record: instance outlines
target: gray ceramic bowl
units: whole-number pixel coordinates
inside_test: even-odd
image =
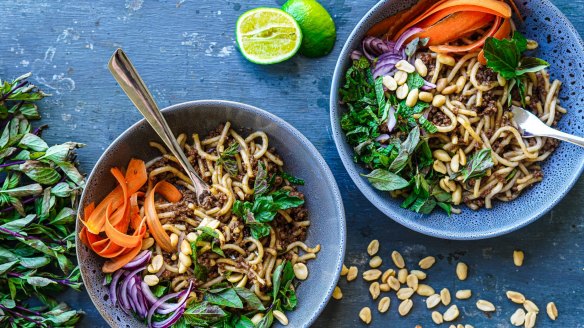
[[[572,187],[584,169],[584,151],[578,147],[564,142],[543,165],[544,178],[542,182],[527,190],[514,201],[507,203],[496,202],[491,210],[482,209],[475,212],[463,206],[463,213],[449,217],[439,210],[425,216],[400,208],[401,201],[392,199],[387,193],[376,190],[359,174],[367,171],[353,161],[353,150],[346,141],[340,126],[340,120],[346,108],[338,103],[338,89],[344,82],[344,73],[351,64],[349,55],[352,50],[360,48],[360,44],[365,34],[375,23],[413,5],[416,0],[383,0],[373,7],[357,25],[346,42],[340,54],[332,81],[330,103],[330,115],[334,140],[343,163],[352,179],[365,196],[382,212],[399,223],[411,229],[428,235],[449,239],[479,239],[492,237],[508,233],[535,221],[559,202]],[[583,106],[584,46],[581,38],[565,16],[553,4],[545,0],[516,1],[527,20],[518,27],[526,36],[539,42],[540,49],[537,55],[551,63],[550,71],[552,78],[559,78],[563,83],[560,95],[563,107],[567,108],[569,112],[561,120],[558,128],[568,133],[582,135],[584,119]]]
[[[314,146],[298,131],[280,118],[258,108],[235,102],[212,100],[204,100],[178,104],[162,110],[173,132],[190,134],[195,131],[204,134],[216,128],[219,124],[229,121],[237,128],[249,128],[266,132],[270,138],[270,145],[276,148],[285,161],[285,169],[292,174],[303,178],[307,183],[300,188],[306,195],[306,203],[312,223],[308,231],[307,245],[322,245],[317,258],[308,263],[310,278],[300,284],[297,292],[299,301],[297,309],[287,314],[292,327],[309,327],[326,305],[337,282],[344,257],[346,232],[344,211],[340,193],[334,178],[326,163]],[[128,129],[112,143],[98,161],[88,179],[86,188],[81,198],[81,205],[100,201],[116,184],[109,171],[112,166],[123,167],[134,157],[147,160],[157,156],[156,152],[147,145],[149,140],[159,140],[155,133],[143,119]],[[145,325],[108,302],[107,290],[102,284],[104,277],[100,269],[104,261],[77,239],[77,255],[84,283],[93,302],[104,318],[113,327],[145,327]],[[81,228],[78,223],[77,232]]]

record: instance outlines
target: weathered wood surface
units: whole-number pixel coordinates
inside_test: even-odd
[[[461,309],[461,318],[456,322],[472,324],[476,327],[507,327],[515,306],[504,298],[504,291],[510,289],[521,291],[538,304],[542,312],[538,317],[538,327],[584,327],[584,306],[580,298],[584,293],[584,251],[581,245],[584,235],[584,179],[580,181],[568,196],[558,206],[536,223],[504,237],[476,242],[454,242],[427,237],[408,230],[385,217],[365,199],[350,180],[339,159],[330,134],[328,103],[331,74],[343,41],[360,18],[376,0],[326,0],[322,3],[333,13],[338,30],[338,41],[333,54],[321,59],[309,59],[298,56],[283,64],[262,67],[248,62],[237,52],[233,32],[236,19],[244,11],[259,6],[279,6],[283,1],[235,1],[189,0],[168,1],[118,0],[98,1],[0,0],[0,77],[9,78],[30,71],[34,74],[33,81],[55,96],[43,101],[44,123],[51,125],[45,134],[50,141],[74,140],[88,144],[79,155],[83,171],[89,172],[101,153],[115,137],[140,118],[107,71],[106,63],[115,48],[123,47],[133,60],[161,106],[197,99],[217,98],[245,102],[273,112],[294,125],[311,140],[326,159],[336,177],[343,196],[347,214],[348,234],[346,263],[365,270],[368,258],[364,250],[371,239],[379,239],[386,268],[392,248],[400,250],[411,266],[426,254],[438,256],[438,264],[430,270],[429,283],[437,289],[448,287],[453,294],[456,289],[471,288],[475,294],[471,301],[454,301]],[[368,294],[367,285],[360,279],[349,284],[342,278],[343,301],[331,300],[315,327],[346,327],[361,326],[357,314],[364,305],[373,308],[373,327],[413,327],[417,324],[427,327],[433,324],[421,298],[415,298],[413,312],[405,319],[397,315],[397,299],[393,297],[389,313],[380,315]],[[63,299],[86,312],[82,327],[101,327],[106,325],[85,293],[70,292]],[[568,16],[580,33],[584,35],[584,0],[555,0],[555,4]],[[470,277],[465,283],[455,280],[454,265],[458,258],[470,265]],[[497,311],[489,317],[480,313],[473,304],[479,297],[492,301],[497,305]],[[554,299],[560,312],[560,319],[553,325],[545,314],[545,303]],[[519,269],[513,266],[511,256],[515,247],[526,251],[525,265]]]

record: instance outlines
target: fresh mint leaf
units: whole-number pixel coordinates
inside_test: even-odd
[[[389,171],[396,173],[400,172],[407,164],[410,157],[413,153],[417,146],[420,139],[420,134],[419,127],[415,126],[409,133],[406,139],[400,146],[399,152],[397,156],[390,166]]]
[[[378,116],[381,116],[381,114],[386,105],[386,101],[384,93],[384,89],[382,81],[383,79],[382,77],[378,77],[375,81],[375,92],[377,101],[378,109]]]
[[[435,133],[438,131],[436,126],[430,121],[423,116],[419,116],[421,117],[418,120],[418,122],[422,128],[426,131],[431,134]]]
[[[421,88],[425,83],[423,78],[416,72],[412,73],[410,73],[407,78],[406,83],[408,86],[409,90],[412,90]]]
[[[389,171],[381,169],[375,169],[370,173],[366,175],[361,175],[367,178],[374,188],[385,191],[389,191],[402,189],[408,186],[409,182],[404,179],[400,176]]]

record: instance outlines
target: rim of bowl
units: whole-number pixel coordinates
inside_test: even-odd
[[[340,191],[330,168],[320,153],[312,143],[292,125],[276,115],[257,107],[247,104],[235,101],[207,99],[208,100],[198,100],[183,102],[166,107],[160,111],[164,113],[178,111],[185,107],[194,106],[203,107],[207,105],[218,106],[225,106],[263,115],[278,125],[282,125],[293,132],[308,148],[309,152],[313,154],[323,165],[323,170],[325,175],[325,179],[332,183],[335,202],[341,216],[340,225],[340,250],[336,259],[335,277],[327,287],[325,297],[319,306],[306,321],[302,323],[302,327],[309,327],[314,323],[330,300],[333,291],[339,279],[345,255],[346,247],[346,219],[344,207]],[[125,138],[135,129],[142,124],[148,124],[144,117],[130,126],[116,138],[112,142],[104,151],[95,164],[86,180],[89,181],[93,175],[96,167],[100,166],[105,159],[106,155],[112,147],[112,145]],[[83,281],[87,292],[92,302],[104,320],[110,324],[115,324],[104,309],[103,301],[94,294],[93,287],[88,287],[83,270],[80,270]],[[80,241],[77,233],[79,226],[79,220],[76,220],[76,255],[78,263],[81,263],[77,249],[80,245]],[[81,194],[79,206],[81,206],[86,194],[85,188]]]
[[[584,170],[584,160],[580,162],[580,167],[560,193],[552,199],[544,210],[531,214],[521,221],[514,225],[478,233],[450,234],[445,231],[427,227],[405,218],[384,203],[392,200],[388,198],[377,201],[377,195],[367,189],[368,185],[354,168],[357,164],[351,160],[352,154],[347,153],[342,146],[346,143],[343,132],[340,128],[340,121],[337,117],[338,110],[338,87],[343,80],[345,68],[341,66],[342,57],[347,57],[351,51],[349,43],[360,31],[362,27],[373,13],[381,9],[388,4],[400,0],[381,0],[372,7],[357,23],[346,40],[337,60],[331,84],[330,97],[330,117],[333,139],[343,165],[351,178],[363,195],[379,210],[385,215],[396,222],[414,231],[434,237],[453,240],[477,240],[491,238],[504,235],[524,227],[534,222],[547,213],[560,202],[573,187]],[[567,22],[566,26],[575,37],[582,48],[584,48],[584,43],[581,37],[571,22],[555,5],[548,0],[542,0],[556,15],[561,17]]]

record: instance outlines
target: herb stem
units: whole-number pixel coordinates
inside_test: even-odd
[[[2,309],[7,312],[11,313],[16,316],[24,319],[28,321],[33,322],[42,327],[52,327],[42,322],[32,318],[24,315],[5,306],[1,304],[0,305],[0,309]]]
[[[23,164],[27,161],[22,160],[18,160],[18,161],[11,162],[0,164],[0,168],[1,168],[17,165]]]
[[[25,80],[25,81],[20,82],[17,86],[13,88],[8,92],[1,97],[0,98],[0,102],[4,101],[6,99],[13,93],[20,88],[24,86],[29,82]]]
[[[37,196],[33,196],[31,197],[26,199],[21,202],[23,206],[24,205],[29,204],[37,198]],[[15,207],[14,206],[10,206],[6,208],[0,210],[0,212],[7,212],[15,209]]]

